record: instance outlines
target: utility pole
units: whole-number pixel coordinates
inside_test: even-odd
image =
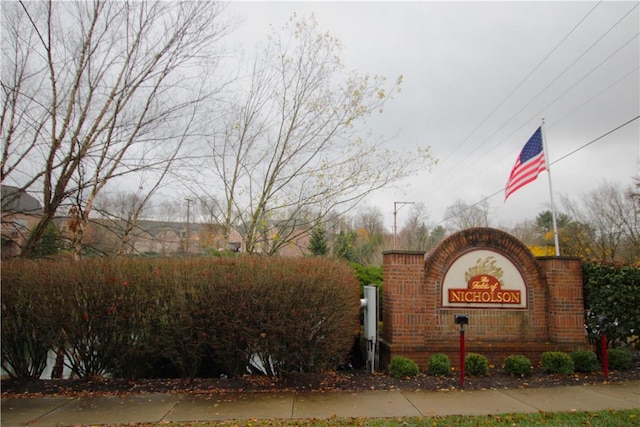
[[[190,223],[190,204],[193,200],[186,198],[185,199],[187,203],[187,209],[186,230],[185,252],[187,255],[189,252],[189,243],[190,231],[189,227]]]
[[[396,222],[398,209],[397,206],[400,205],[404,205],[413,204],[416,202],[394,202],[394,209],[393,214],[394,218],[393,229],[393,248],[396,249],[397,247],[397,227]]]

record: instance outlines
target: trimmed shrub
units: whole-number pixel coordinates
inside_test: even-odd
[[[113,377],[158,377],[152,370],[161,360],[165,367],[183,377],[195,377],[203,366],[222,370],[229,375],[242,375],[253,371],[272,376],[298,372],[316,372],[335,367],[346,359],[358,329],[359,287],[355,275],[346,263],[328,259],[289,259],[247,256],[235,258],[143,258],[94,259],[77,262],[43,261],[26,263],[20,260],[4,262],[1,280],[2,322],[2,364],[13,376],[38,376],[42,369],[41,361],[48,350],[63,352],[69,367],[77,377],[93,377],[107,374]],[[35,337],[26,352],[20,344],[29,336]]]
[[[608,362],[610,370],[628,370],[632,369],[633,365],[632,360],[632,355],[630,351],[623,349],[614,349],[608,349]]]
[[[346,263],[323,258],[293,259],[278,259],[258,257],[245,257],[225,263],[225,271],[216,272],[213,276],[223,275],[222,282],[212,290],[209,305],[217,307],[215,335],[211,337],[212,350],[227,363],[235,364],[237,360],[247,360],[246,365],[230,372],[234,375],[243,375],[247,369],[271,376],[300,372],[317,372],[334,367],[346,361],[358,329],[359,303],[359,284],[353,272]]]
[[[532,367],[530,359],[523,355],[509,355],[505,360],[504,366],[506,371],[513,376],[525,377],[531,375]]]
[[[545,369],[547,373],[554,374],[569,375],[573,373],[575,366],[573,360],[569,354],[562,352],[545,352],[542,356],[542,365]]]
[[[466,374],[471,375],[484,375],[488,374],[489,368],[488,359],[484,356],[480,354],[474,353],[468,353],[465,357],[465,370]]]
[[[574,368],[575,372],[590,373],[596,371],[599,367],[597,355],[592,351],[581,350],[570,353],[570,357],[571,357],[574,363]]]
[[[394,356],[391,361],[389,368],[389,373],[393,376],[397,378],[407,377],[411,376],[415,376],[419,374],[419,368],[416,363],[412,360],[408,358],[401,356]]]
[[[428,371],[430,375],[440,376],[444,376],[449,375],[451,370],[450,361],[449,357],[443,353],[437,353],[431,355],[429,359]]]
[[[2,343],[0,347],[2,367],[9,377],[16,378],[24,377],[39,378],[46,368],[47,356],[55,332],[46,324],[47,314],[43,307],[47,305],[46,295],[44,301],[36,296],[45,291],[42,280],[33,280],[29,273],[35,262],[20,260],[21,269],[6,269],[4,260],[2,274],[3,282],[1,298],[1,317],[0,322]],[[13,286],[4,286],[5,279],[15,284]]]

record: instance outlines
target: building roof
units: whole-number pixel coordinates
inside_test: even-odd
[[[14,186],[2,185],[1,188],[1,208],[3,213],[19,213],[31,215],[37,215],[42,214],[42,207],[39,201],[30,195],[24,190]]]

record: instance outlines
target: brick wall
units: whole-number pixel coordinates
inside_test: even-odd
[[[383,275],[384,279],[383,294],[383,328],[381,332],[382,342],[393,343],[397,352],[412,358],[417,362],[421,356],[415,352],[422,353],[426,350],[422,346],[429,327],[428,306],[424,302],[428,297],[427,287],[424,286],[424,252],[393,251],[383,253]],[[381,365],[388,363],[381,359]]]
[[[576,258],[565,258],[543,257],[537,260],[542,265],[549,291],[549,340],[555,342],[575,342],[585,339],[584,323],[583,284],[581,260]]]
[[[567,351],[589,348],[584,334],[581,262],[575,258],[549,257],[536,259],[524,244],[505,232],[488,228],[463,230],[447,238],[425,258],[425,252],[389,251],[383,253],[384,295],[383,326],[380,343],[380,366],[385,369],[392,356],[399,355],[409,357],[425,370],[430,354],[443,352],[449,356],[453,366],[457,366],[459,357],[459,326],[454,323],[454,313],[469,314],[470,322],[465,331],[466,352],[476,352],[487,356],[492,364],[502,364],[505,357],[511,354],[524,354],[537,364],[544,351]],[[449,266],[464,253],[476,249],[485,249],[497,252],[512,261],[524,278],[527,290],[527,309],[509,310],[501,308],[443,308],[441,298],[441,284]]]

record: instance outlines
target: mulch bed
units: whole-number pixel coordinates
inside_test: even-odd
[[[467,390],[551,387],[605,383],[605,378],[602,372],[564,376],[547,374],[542,368],[536,368],[530,376],[521,378],[510,376],[501,367],[491,368],[489,376],[466,377],[464,387],[460,387],[460,379],[457,373],[444,377],[438,377],[421,374],[415,377],[397,378],[385,373],[368,374],[365,370],[335,371],[319,374],[302,374],[292,375],[285,378],[274,378],[252,375],[236,378],[200,378],[191,380],[173,379],[147,379],[133,380],[111,379],[80,379],[46,380],[4,379],[1,383],[2,398],[14,397],[64,396],[123,395],[141,393],[201,393],[260,392],[292,391],[299,392],[324,392],[341,391],[356,392],[368,390],[455,390],[463,388]],[[640,367],[636,364],[632,370],[610,372],[608,382],[615,383],[640,380]]]

